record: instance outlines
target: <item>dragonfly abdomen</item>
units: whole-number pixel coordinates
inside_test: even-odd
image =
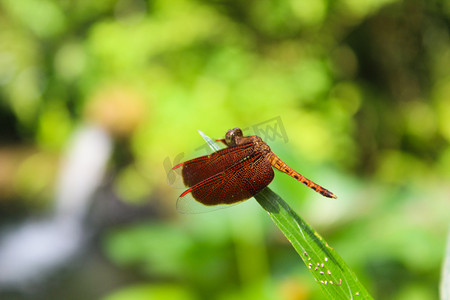
[[[301,182],[310,188],[324,196],[330,198],[337,198],[337,196],[330,191],[308,179],[290,167],[285,163],[275,154],[271,151],[269,158],[271,165],[275,168],[287,174],[297,180]]]

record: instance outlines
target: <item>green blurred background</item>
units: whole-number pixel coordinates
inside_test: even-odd
[[[261,0],[257,1],[147,0],[0,0],[0,233],[5,237],[31,219],[49,219],[55,212],[55,192],[64,155],[70,151],[71,141],[82,128],[101,128],[112,143],[112,153],[107,158],[107,166],[82,218],[85,241],[73,257],[32,279],[0,286],[0,299],[223,299],[325,299],[316,283],[291,246],[253,199],[237,206],[205,214],[179,215],[174,206],[181,191],[167,184],[167,168],[183,153],[192,153],[204,143],[197,132],[198,128],[213,138],[221,138],[230,127],[246,128],[279,116],[289,140],[277,139],[268,143],[281,158],[299,172],[339,195],[337,200],[324,198],[279,172],[271,186],[336,249],[376,299],[437,299],[450,212],[450,1],[441,0],[366,0]]]

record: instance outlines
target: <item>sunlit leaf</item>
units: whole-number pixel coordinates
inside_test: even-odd
[[[323,238],[310,226],[289,207],[287,203],[276,194],[268,188],[255,195],[256,200],[268,213],[274,222],[279,228],[294,247],[311,273],[326,295],[331,299],[373,299],[359,281],[354,273],[349,268],[335,250],[329,246]]]

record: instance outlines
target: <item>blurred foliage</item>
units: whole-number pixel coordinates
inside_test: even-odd
[[[436,299],[448,219],[450,188],[450,3],[444,0],[374,0],[368,1],[346,0],[262,0],[256,1],[146,0],[0,0],[0,223],[5,224],[50,207],[60,159],[73,132],[85,123],[105,128],[117,145],[109,167],[112,194],[130,205],[152,203],[152,212],[146,221],[127,222],[99,233],[103,251],[118,272],[130,272],[139,277],[108,290],[106,299],[176,298],[193,299],[320,299],[321,295],[286,241],[276,232],[259,207],[245,204],[206,216],[177,216],[173,205],[179,192],[166,184],[165,159],[172,163],[180,152],[192,152],[204,143],[195,131],[200,129],[210,136],[220,138],[231,127],[247,127],[280,116],[289,138],[288,144],[277,140],[269,144],[294,169],[337,193],[339,200],[324,200],[286,176],[277,175],[271,187],[286,200],[302,194],[306,201],[290,204],[328,240],[355,272],[376,299]]]

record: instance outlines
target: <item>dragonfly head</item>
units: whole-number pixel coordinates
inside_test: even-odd
[[[237,143],[236,140],[237,137],[242,137],[243,135],[243,134],[240,128],[236,128],[228,130],[225,136],[225,141],[226,143],[229,147],[236,146]]]

